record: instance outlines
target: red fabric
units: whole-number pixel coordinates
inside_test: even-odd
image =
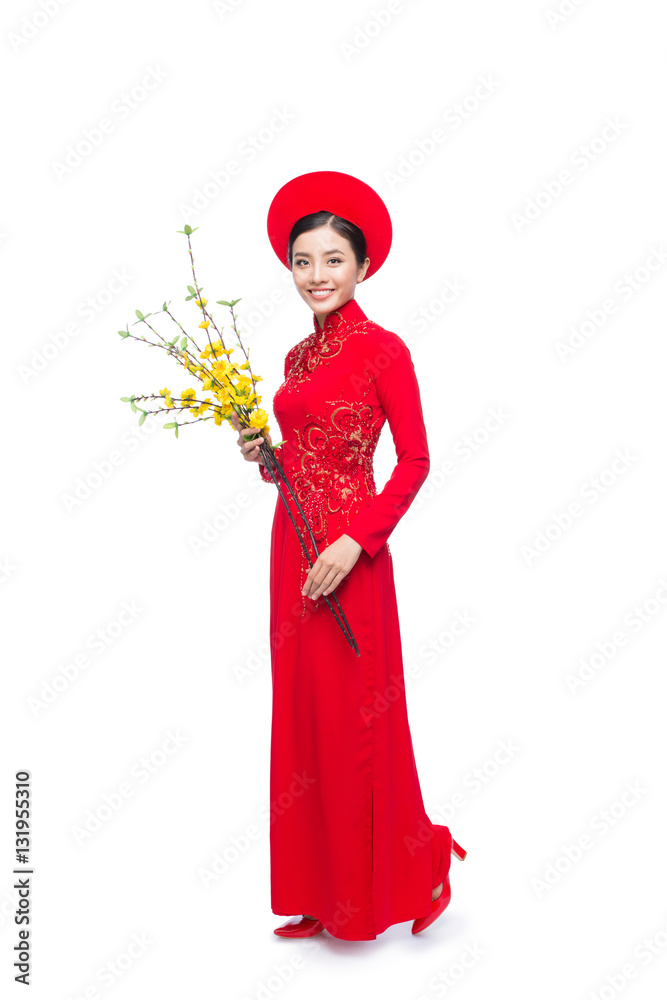
[[[392,924],[430,914],[432,889],[445,879],[452,858],[449,828],[432,824],[425,813],[409,729],[392,558],[387,539],[423,483],[429,471],[429,455],[417,380],[409,349],[399,336],[369,321],[353,298],[328,317],[322,330],[313,315],[313,332],[287,353],[284,381],[274,396],[274,410],[284,441],[277,453],[309,519],[320,551],[345,532],[363,545],[358,561],[335,591],[361,651],[357,658],[322,596],[315,602],[300,593],[309,567],[281,499],[277,496],[272,526],[270,563],[272,703],[270,798],[271,907],[276,915],[314,914],[334,937],[350,940],[372,939]],[[398,462],[386,486],[378,494],[373,477],[373,454],[385,420],[393,434]],[[301,534],[314,561],[313,545],[304,529]],[[272,482],[265,468],[259,464],[262,479]],[[290,496],[289,503],[298,520],[297,508]]]
[[[323,210],[337,215],[354,224],[362,230],[366,239],[370,262],[366,275],[366,280],[379,269],[388,255],[392,240],[392,228],[390,216],[385,204],[376,191],[363,181],[346,173],[335,171],[313,171],[294,178],[281,187],[272,200],[267,217],[267,228],[270,241],[277,256],[286,267],[290,268],[287,256],[289,235],[295,223],[303,216]]]

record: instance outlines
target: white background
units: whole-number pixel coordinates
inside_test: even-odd
[[[488,998],[501,990],[519,998],[657,997],[666,983],[664,670],[667,591],[664,350],[665,250],[664,36],[656,3],[584,2],[520,2],[300,3],[295,0],[182,3],[11,0],[2,10],[3,171],[0,255],[3,289],[1,612],[3,616],[1,978],[14,978],[14,773],[29,768],[33,795],[33,997],[303,997]],[[393,217],[395,242],[384,268],[356,293],[364,312],[409,343],[421,388],[433,466],[419,498],[391,535],[414,746],[427,812],[469,851],[464,864],[452,861],[452,905],[429,930],[414,938],[405,922],[369,942],[279,940],[270,906],[268,802],[270,706],[268,555],[275,490],[240,460],[234,432],[209,422],[175,437],[150,418],[142,430],[120,396],[183,388],[172,360],[116,332],[168,298],[185,325],[199,317],[184,299],[190,277],[183,223],[200,227],[193,238],[199,278],[211,300],[235,297],[269,409],[287,349],[310,332],[312,319],[265,236],[267,205],[280,186],[298,173],[321,169],[351,172],[379,190]],[[375,455],[379,488],[390,475],[395,452],[387,429]],[[223,853],[230,864],[206,886],[201,875]],[[472,622],[456,637],[451,630],[457,615]]]

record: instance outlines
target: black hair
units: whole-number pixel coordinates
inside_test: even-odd
[[[291,269],[292,265],[292,251],[295,240],[303,233],[327,225],[331,226],[338,234],[346,238],[351,245],[354,252],[358,267],[362,266],[367,256],[367,250],[366,239],[361,229],[354,224],[343,218],[327,211],[322,210],[302,217],[293,225],[288,241],[287,261]]]

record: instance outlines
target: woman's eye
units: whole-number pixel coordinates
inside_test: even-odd
[[[339,263],[341,262],[340,259],[336,258],[332,258],[329,261],[329,263],[335,262],[333,263]]]
[[[307,263],[308,262],[304,259],[300,259],[302,260],[297,260],[296,263],[298,265],[305,263]]]

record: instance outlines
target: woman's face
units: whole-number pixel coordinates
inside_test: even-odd
[[[292,271],[294,282],[301,296],[315,312],[319,325],[323,326],[326,315],[344,304],[354,296],[356,284],[363,279],[370,264],[368,257],[359,268],[351,243],[327,225],[301,234],[294,242],[292,250]]]

